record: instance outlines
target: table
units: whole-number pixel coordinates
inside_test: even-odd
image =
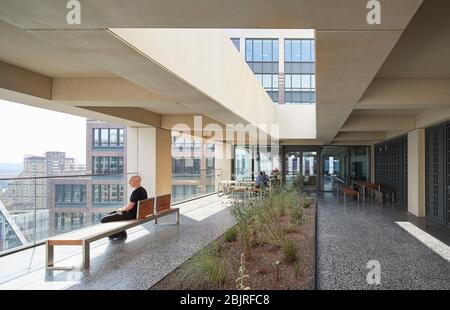
[[[382,198],[381,187],[379,184],[375,184],[370,182],[364,181],[356,181],[355,184],[362,188],[362,201],[364,204],[365,200],[365,190],[366,188],[370,189],[375,190],[378,192],[379,196],[379,202],[382,203]]]

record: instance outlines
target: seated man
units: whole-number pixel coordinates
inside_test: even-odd
[[[110,222],[127,220],[136,219],[137,215],[137,207],[138,201],[147,199],[147,193],[145,189],[141,185],[141,177],[137,175],[130,177],[129,184],[130,186],[135,189],[131,194],[129,203],[125,206],[117,209],[117,210],[112,212],[105,216],[101,219],[101,223],[105,223]],[[109,236],[109,239],[123,239],[127,237],[126,231],[123,231],[116,234]]]

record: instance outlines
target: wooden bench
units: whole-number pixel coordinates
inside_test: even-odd
[[[171,208],[171,195],[169,194],[143,200],[138,202],[137,211],[137,219],[97,224],[50,238],[46,242],[46,269],[63,269],[54,267],[54,246],[82,246],[82,268],[87,269],[90,265],[90,243],[136,226],[144,224],[153,220],[158,224],[158,218],[174,213],[176,213],[176,225],[179,225],[179,208]]]
[[[359,205],[359,201],[360,193],[352,188],[348,186],[343,186],[338,190],[343,193],[344,199],[344,205],[346,201],[346,196],[348,195],[352,196],[356,196],[357,198],[358,203]],[[339,199],[339,196],[338,197]]]

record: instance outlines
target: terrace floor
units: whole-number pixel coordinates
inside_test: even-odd
[[[373,201],[358,205],[348,200],[345,207],[341,198],[339,202],[332,193],[322,193],[318,195],[317,246],[317,260],[316,281],[318,289],[450,289],[450,230],[430,222],[423,218],[418,218],[388,203],[381,206]],[[40,246],[0,258],[0,289],[148,289],[202,248],[218,237],[235,223],[227,208],[226,198],[213,195],[180,204],[180,226],[155,226],[152,222],[128,231],[128,238],[121,242],[104,239],[91,244],[91,269],[84,271],[79,269],[46,271],[44,267],[44,246]],[[81,252],[78,247],[57,247],[55,253],[56,265],[65,266],[81,265]],[[368,271],[366,264],[371,260],[379,260],[381,268],[381,285],[367,285],[366,278]],[[175,215],[160,219],[162,223],[173,222]]]
[[[349,199],[344,208],[342,195],[339,203],[333,193],[324,193],[319,195],[317,235],[317,289],[450,289],[450,230],[435,224],[423,218],[418,218],[391,204],[387,203],[380,205],[374,202],[365,203],[358,206]],[[367,285],[366,276],[370,270],[365,265],[371,260],[379,260],[381,269],[381,285]]]
[[[235,223],[227,208],[227,199],[213,195],[201,198],[177,205],[180,209],[180,226],[167,226],[150,223],[128,230],[128,238],[123,241],[109,241],[107,238],[91,243],[91,269],[84,271],[80,269],[45,271],[45,250],[43,245],[16,253],[0,258],[0,289],[148,289],[198,251],[218,237]],[[55,247],[55,266],[81,266],[81,247]],[[160,224],[175,221],[175,214],[159,219]]]

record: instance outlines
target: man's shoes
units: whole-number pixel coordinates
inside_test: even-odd
[[[126,231],[123,231],[112,235],[108,237],[111,240],[122,240],[127,238],[127,234]]]

